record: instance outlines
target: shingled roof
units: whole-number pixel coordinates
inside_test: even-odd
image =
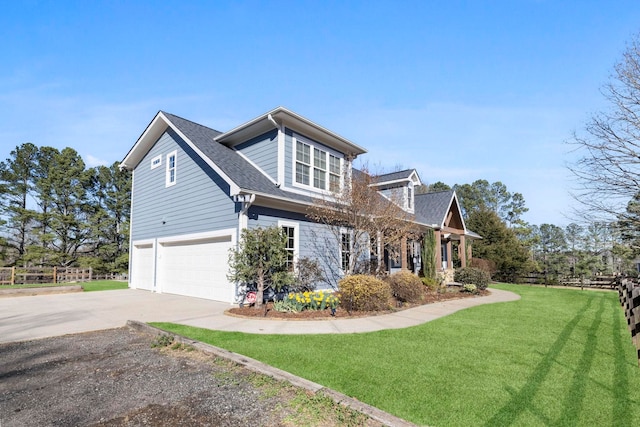
[[[162,113],[204,154],[220,168],[243,191],[260,193],[281,198],[293,199],[305,202],[312,202],[311,198],[306,196],[281,190],[276,184],[260,172],[234,150],[214,140],[221,132],[215,130],[169,113]]]
[[[419,194],[415,194],[415,210],[416,220],[421,223],[428,225],[436,224],[438,226],[442,226],[451,205],[454,193],[453,189],[445,191]]]
[[[415,169],[405,169],[407,170],[398,171],[379,175],[374,178],[375,182],[380,183],[396,181],[403,180],[408,180],[411,174],[415,172]]]

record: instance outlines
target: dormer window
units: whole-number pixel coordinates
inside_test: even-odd
[[[326,189],[326,164],[327,162],[326,157],[327,153],[314,147],[314,187],[320,189]]]
[[[339,191],[341,184],[341,158],[331,153],[326,149],[317,147],[310,143],[304,142],[296,138],[295,149],[295,179],[294,184],[302,186],[308,186],[318,190],[331,191]]]
[[[409,210],[413,209],[413,189],[410,187],[408,187],[407,190],[407,206]]]
[[[309,185],[310,179],[310,146],[299,141],[297,141],[296,146],[296,182],[305,185]]]
[[[337,192],[340,188],[340,175],[341,173],[340,158],[337,157],[329,153],[329,189],[333,192]]]

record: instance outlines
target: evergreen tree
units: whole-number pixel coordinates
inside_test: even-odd
[[[4,162],[0,163],[0,190],[3,194],[1,207],[4,243],[6,247],[6,256],[10,256],[9,264],[15,264],[21,262],[31,239],[31,230],[33,226],[35,211],[29,208],[28,203],[33,190],[34,174],[34,166],[38,153],[38,148],[30,143],[26,143],[11,150],[10,157]]]
[[[516,282],[520,276],[530,271],[533,267],[529,252],[516,236],[515,232],[504,223],[494,211],[487,209],[473,210],[466,221],[467,227],[481,235],[483,239],[474,241],[473,248],[474,258],[480,258],[494,262],[497,269],[493,279],[504,281]]]

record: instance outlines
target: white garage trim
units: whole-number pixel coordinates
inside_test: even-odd
[[[173,236],[162,237],[157,239],[158,243],[161,244],[173,243],[177,242],[192,241],[214,239],[220,237],[224,237],[231,236],[232,242],[235,246],[236,240],[236,235],[237,231],[234,227],[229,229],[226,229],[209,232],[196,233]]]
[[[156,274],[157,247],[155,239],[134,241],[131,246],[131,259],[129,281],[129,286],[135,289],[154,290],[156,282]]]
[[[236,234],[237,230],[233,228],[217,231],[165,237],[157,239],[156,272],[156,291],[210,299],[232,303],[235,296],[235,285],[227,280],[229,249],[234,248],[237,240]]]

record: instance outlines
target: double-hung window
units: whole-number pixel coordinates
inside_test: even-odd
[[[316,189],[328,191],[339,191],[341,183],[341,158],[329,152],[328,150],[316,147],[311,143],[304,142],[296,139],[295,150],[295,184],[312,187]]]
[[[293,271],[294,267],[295,251],[295,228],[288,226],[283,226],[282,229],[283,233],[286,237],[285,248],[287,251],[287,258],[286,263],[288,271]]]
[[[344,273],[350,271],[351,255],[351,234],[348,232],[341,232],[341,245],[340,249],[341,257],[341,268]]]
[[[299,235],[298,231],[299,225],[297,222],[289,221],[278,221],[278,226],[280,227],[285,238],[285,248],[287,252],[286,266],[289,271],[294,271],[296,262],[298,257],[299,243]]]
[[[167,187],[175,185],[176,181],[177,163],[177,150],[167,154],[166,161],[166,185]]]
[[[310,181],[311,158],[310,157],[310,146],[297,140],[296,147],[296,182],[306,185],[309,185]]]
[[[313,187],[320,189],[326,189],[326,172],[327,162],[326,157],[327,153],[326,152],[316,148],[314,148],[314,180]]]
[[[333,192],[339,191],[340,187],[340,175],[341,173],[340,158],[337,157],[329,153],[329,190]]]

